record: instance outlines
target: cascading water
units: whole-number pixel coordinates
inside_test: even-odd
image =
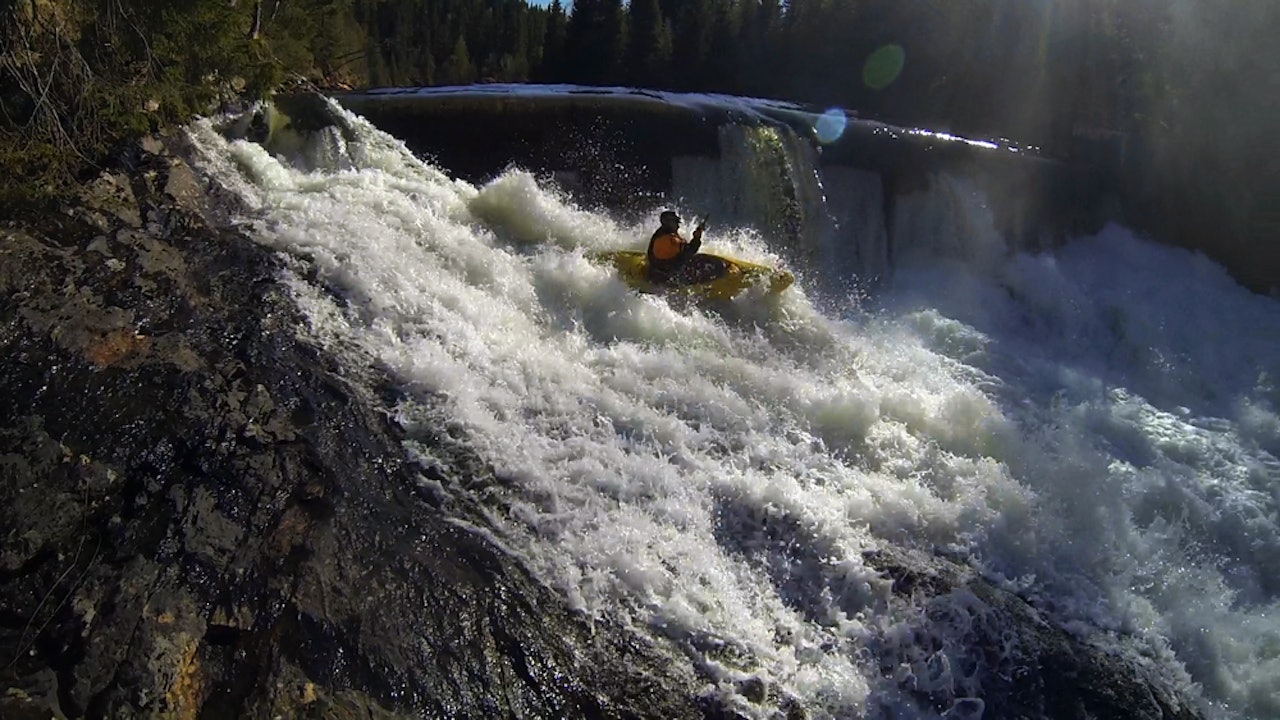
[[[838,232],[833,236],[834,241],[823,251],[823,267],[839,278],[857,278],[865,287],[874,288],[889,277],[891,260],[888,230],[885,214],[885,191],[882,179],[878,174],[852,168],[835,166],[821,169],[827,194],[828,206]]]
[[[868,565],[863,552],[896,547],[946,552],[1031,600],[1049,619],[1081,635],[1130,637],[1144,652],[1133,660],[1174,682],[1197,683],[1219,717],[1280,716],[1280,414],[1280,306],[1239,289],[1219,268],[1186,252],[1154,246],[1117,227],[1045,255],[1007,255],[969,187],[949,180],[937,185],[952,205],[899,203],[893,223],[895,262],[904,232],[922,240],[872,306],[824,315],[799,286],[776,298],[751,293],[718,312],[673,308],[660,298],[632,293],[583,250],[637,245],[650,231],[578,209],[517,170],[480,187],[453,180],[359,118],[344,115],[348,128],[277,156],[255,143],[227,140],[208,122],[192,127],[200,167],[244,201],[243,221],[260,241],[294,258],[290,283],[316,337],[346,362],[375,366],[404,392],[393,411],[421,463],[435,463],[428,439],[445,425],[496,469],[499,484],[481,488],[458,476],[442,490],[486,514],[456,521],[494,537],[585,614],[616,617],[683,654],[714,693],[748,716],[763,717],[798,700],[813,717],[980,717],[981,679],[953,659],[983,608],[976,597],[955,601],[950,621],[927,624],[888,602],[889,581]],[[754,179],[686,166],[686,207],[794,223],[792,211],[752,197]],[[844,177],[832,214],[874,236],[864,262],[887,268],[887,243],[867,177]],[[744,229],[715,236],[715,248],[768,263],[789,250]],[[773,174],[776,155],[741,159]]]
[[[813,148],[785,126],[769,125],[726,124],[719,128],[720,157],[716,159],[697,157],[678,157],[673,160],[673,195],[698,212],[714,217],[718,225],[754,228],[790,254],[789,260],[800,266],[816,265],[824,248],[830,247],[839,230],[831,214]]]
[[[980,189],[970,180],[943,172],[931,174],[921,189],[887,203],[882,178],[875,173],[842,166],[823,168],[814,146],[783,124],[728,124],[719,127],[720,158],[678,157],[673,160],[673,196],[702,215],[710,214],[719,226],[754,228],[808,278],[811,287],[824,295],[862,295],[889,279],[893,264],[910,264],[916,257],[928,262],[937,257],[952,257],[965,262],[985,265],[1001,261],[1009,249],[994,228]]]
[[[995,228],[993,218],[985,206],[983,194],[972,181],[945,173],[938,173],[930,176],[926,189],[898,198],[894,204],[891,239],[894,265],[935,264],[939,261],[950,261],[989,272],[1005,260],[1009,250],[1004,239]]]

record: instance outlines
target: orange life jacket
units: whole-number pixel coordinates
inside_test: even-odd
[[[667,232],[660,230],[651,238],[650,247],[650,254],[659,261],[667,261],[676,259],[689,243],[676,232]]]
[[[646,253],[650,279],[655,282],[663,283],[690,258],[696,254],[701,244],[700,232],[695,232],[693,240],[687,240],[680,236],[678,232],[659,228],[652,236]]]

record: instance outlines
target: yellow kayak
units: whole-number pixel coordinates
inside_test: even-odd
[[[664,293],[677,293],[704,299],[731,299],[745,289],[754,285],[764,285],[772,295],[780,293],[792,285],[794,281],[792,273],[730,257],[706,253],[700,253],[694,258],[704,265],[721,265],[713,279],[703,282],[670,286],[653,284],[648,278],[646,252],[625,250],[592,252],[592,258],[612,265],[618,273],[621,279],[631,287],[645,292]]]

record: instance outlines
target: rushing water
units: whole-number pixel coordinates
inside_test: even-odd
[[[273,154],[257,144],[225,140],[206,122],[191,129],[201,166],[245,202],[244,220],[258,239],[293,258],[289,280],[314,334],[349,362],[377,366],[406,391],[393,413],[414,437],[445,426],[494,466],[500,482],[488,488],[458,478],[440,491],[481,501],[488,517],[477,530],[493,536],[587,615],[612,614],[679,649],[715,692],[728,698],[749,677],[800,698],[815,716],[854,717],[896,700],[875,658],[913,640],[883,608],[885,581],[863,563],[862,551],[888,545],[946,551],[1031,599],[1057,622],[1080,633],[1115,631],[1138,635],[1174,678],[1185,670],[1216,716],[1280,717],[1280,303],[1248,293],[1204,258],[1149,243],[1116,226],[1043,255],[1005,254],[976,201],[953,189],[946,204],[924,195],[897,224],[932,240],[897,258],[892,277],[872,294],[839,294],[817,268],[777,299],[750,293],[724,308],[682,308],[631,291],[584,254],[590,249],[639,246],[650,230],[579,209],[525,172],[511,171],[481,188],[451,179],[357,117],[349,116],[353,134],[326,133]],[[707,247],[762,262],[780,262],[791,250],[752,230],[713,226]],[[944,667],[918,681],[950,685],[958,696],[978,692],[959,671]],[[425,465],[435,462],[429,443],[410,447]],[[900,700],[906,715],[933,716]]]

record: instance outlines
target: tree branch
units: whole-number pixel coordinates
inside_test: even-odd
[[[254,18],[249,35],[250,39],[255,40],[259,39],[262,28],[262,0],[255,0],[254,9]]]

